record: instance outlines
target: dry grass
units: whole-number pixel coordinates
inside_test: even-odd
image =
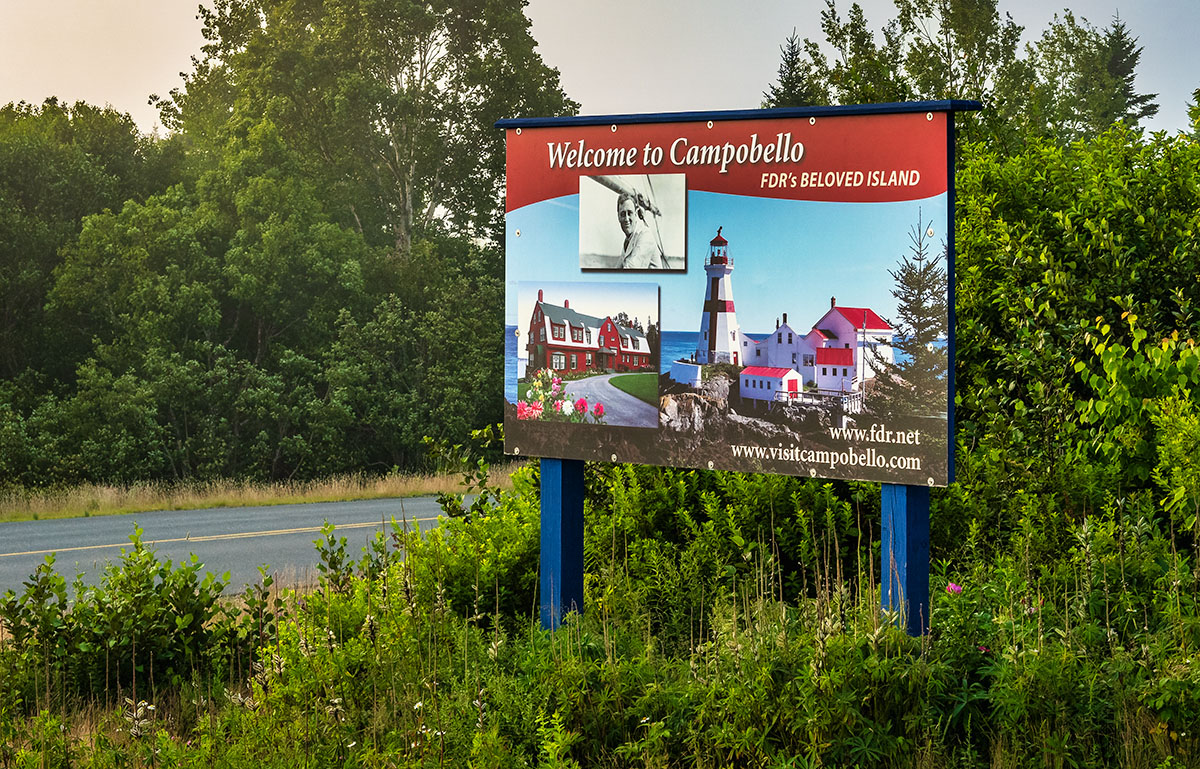
[[[0,490],[0,522],[11,521],[96,516],[148,511],[250,506],[420,496],[462,490],[459,475],[430,475],[389,474],[385,476],[342,475],[319,481],[260,483],[229,481],[174,483],[157,482],[118,486],[92,484],[52,490]],[[492,466],[489,483],[511,489],[510,474],[520,463]]]

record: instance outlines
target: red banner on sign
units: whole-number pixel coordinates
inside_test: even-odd
[[[945,112],[850,116],[528,128],[507,130],[507,211],[512,211],[538,201],[579,193],[579,176],[686,173],[688,190],[799,200],[854,202],[918,201],[947,191],[947,116]]]

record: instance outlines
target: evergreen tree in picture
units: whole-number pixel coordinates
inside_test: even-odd
[[[647,341],[651,351],[651,358],[650,362],[654,371],[658,371],[660,367],[660,352],[661,330],[660,325],[661,321],[652,322],[648,319],[646,331]]]
[[[1143,118],[1152,117],[1158,113],[1159,106],[1154,100],[1158,94],[1143,94],[1136,91],[1134,83],[1136,71],[1143,49],[1137,45],[1137,38],[1131,35],[1126,25],[1118,15],[1104,31],[1100,51],[1105,71],[1111,83],[1111,94],[1107,102],[1096,117],[1097,125],[1104,129],[1114,122],[1123,121],[1131,125],[1138,125]]]
[[[1192,101],[1187,104],[1187,113],[1191,129],[1190,136],[1194,139],[1200,140],[1200,88],[1193,90]]]
[[[910,415],[916,416],[939,415],[945,411],[948,364],[946,344],[948,317],[948,277],[944,242],[939,254],[930,252],[935,234],[931,222],[923,224],[919,214],[918,221],[909,231],[910,246],[908,252],[902,256],[896,269],[889,272],[896,282],[891,294],[897,299],[896,317],[888,321],[897,332],[893,345],[895,363],[876,356],[876,383],[866,401],[871,412],[882,418]]]

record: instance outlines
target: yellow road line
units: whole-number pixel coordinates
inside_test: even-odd
[[[183,542],[201,542],[238,539],[291,534],[320,532],[323,526],[299,527],[298,528],[201,536],[153,540],[145,542],[145,546]],[[127,541],[120,543],[70,547],[20,552],[0,553],[0,558],[9,557],[41,555],[113,548],[128,548],[132,544]],[[335,530],[354,529],[382,525],[379,521],[361,523],[335,524]],[[422,518],[414,518],[409,521],[413,523],[437,519],[440,515]]]

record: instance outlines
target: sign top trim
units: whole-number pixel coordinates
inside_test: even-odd
[[[499,128],[557,127],[641,123],[689,122],[701,120],[725,121],[770,118],[793,118],[933,112],[961,112],[982,110],[982,103],[970,100],[927,101],[839,106],[818,106],[786,108],[634,114],[596,115],[532,118],[510,118],[498,120],[494,125]]]

